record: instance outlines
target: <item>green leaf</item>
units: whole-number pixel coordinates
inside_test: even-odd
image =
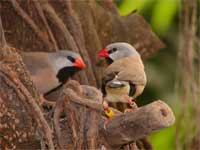
[[[139,10],[140,11],[144,6],[147,1],[151,1],[149,0],[124,0],[120,3],[119,8],[120,15],[124,16],[129,14],[130,13],[135,10]]]
[[[172,127],[164,129],[161,130],[153,134],[150,139],[152,140],[150,141],[154,144],[153,145],[154,150],[175,150],[175,148],[174,143],[175,145],[174,138],[175,130],[175,126],[172,126]]]
[[[155,31],[160,34],[163,35],[168,29],[172,23],[178,8],[178,0],[158,0],[154,7],[151,19],[151,24]]]

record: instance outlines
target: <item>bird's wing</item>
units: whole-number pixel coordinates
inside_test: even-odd
[[[49,58],[47,53],[41,52],[22,52],[21,54],[23,62],[24,62],[28,69],[31,74],[32,75],[36,75],[40,73],[41,71],[45,71],[43,70],[47,68],[52,68]]]
[[[105,85],[106,87],[107,82],[112,81],[115,77],[117,73],[118,75],[118,72],[110,72],[112,73],[107,74],[109,73],[105,74],[104,75],[102,81],[102,87],[101,87],[103,95],[105,96],[106,94]]]
[[[146,76],[144,71],[144,67],[142,62],[140,58],[134,57],[128,57],[121,59],[113,63],[106,69],[105,74],[104,76],[108,78],[107,76],[110,76],[110,74],[115,73],[116,76],[117,74],[117,79],[121,81],[127,81],[133,84],[140,84],[145,85],[146,83]]]
[[[57,78],[56,79],[56,74],[53,68],[50,58],[49,58],[47,53],[39,52],[25,52],[21,54],[22,58],[30,73],[35,86],[41,92],[39,93],[43,93],[43,94],[56,87],[60,85]]]
[[[106,85],[107,86],[111,88],[120,88],[126,86],[126,85],[125,81],[120,81],[116,79],[114,79],[112,80],[107,82]]]

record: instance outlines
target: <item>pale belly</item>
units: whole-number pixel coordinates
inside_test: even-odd
[[[106,87],[106,94],[107,92],[105,99],[106,101],[111,102],[119,102],[128,103],[127,98],[124,97],[127,97],[129,94],[130,86],[129,85],[119,88],[112,88]]]
[[[36,77],[37,76],[32,76],[32,78],[33,82],[36,87],[36,88],[41,94],[45,94],[46,93],[52,89],[58,86],[59,84],[59,83],[56,77],[54,76],[56,75],[46,74],[45,75],[41,75]]]

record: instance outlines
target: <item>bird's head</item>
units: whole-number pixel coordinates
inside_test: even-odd
[[[68,80],[68,78],[73,76],[77,71],[81,70],[86,67],[85,63],[84,62],[79,54],[74,52],[65,50],[62,50],[51,54],[51,58],[53,62],[54,68],[57,74],[57,76],[60,82],[64,82]]]
[[[122,42],[118,42],[116,43],[112,43],[108,45],[97,53],[97,56],[102,57],[104,57],[108,62],[110,64],[114,61],[119,59],[133,55],[137,55],[140,56],[139,54],[134,47],[127,43]]]
[[[57,71],[63,68],[67,67],[72,68],[76,68],[81,70],[82,69],[86,67],[86,66],[81,57],[79,54],[71,51],[63,50],[61,50],[55,53],[52,53],[51,58],[53,62],[54,60],[54,64]]]

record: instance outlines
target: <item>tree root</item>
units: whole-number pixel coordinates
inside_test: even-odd
[[[59,49],[57,43],[53,34],[50,27],[49,26],[46,18],[39,2],[37,1],[33,1],[33,2],[35,5],[36,9],[37,9],[40,16],[48,32],[50,38],[53,44],[54,51],[57,51]]]
[[[47,144],[49,147],[49,148],[53,150],[54,149],[54,145],[52,139],[52,130],[50,129],[48,124],[43,115],[41,110],[37,104],[35,100],[30,94],[14,73],[14,72],[10,70],[8,65],[1,64],[0,69],[0,75],[4,80],[5,83],[17,93],[15,94],[17,94],[29,113],[37,123],[38,127],[40,132],[42,132],[44,133],[40,135],[43,135],[47,142]]]
[[[52,44],[50,42],[44,35],[40,30],[38,26],[36,24],[26,12],[21,8],[16,0],[10,0],[11,4],[12,2],[13,7],[16,11],[24,20],[33,30],[36,34],[45,44],[49,49],[52,49]]]

